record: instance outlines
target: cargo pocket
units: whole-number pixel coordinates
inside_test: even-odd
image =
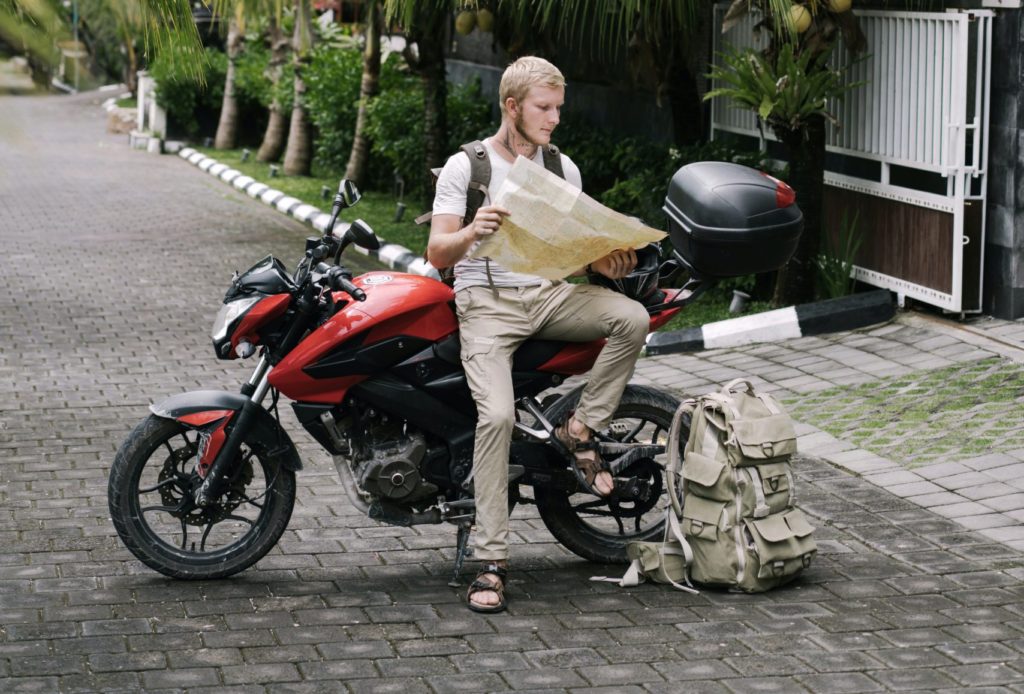
[[[462,344],[461,351],[461,359],[464,361],[469,361],[480,355],[488,354],[493,348],[495,344],[495,339],[487,337],[472,337]]]
[[[743,479],[742,506],[741,515],[745,517],[763,518],[771,514],[785,511],[793,504],[790,493],[791,485],[790,467],[788,463],[767,463],[737,469]]]
[[[741,456],[733,464],[740,465],[761,464],[775,459],[793,455],[797,452],[797,443],[795,430],[791,419],[785,413],[764,417],[734,420],[731,424],[732,433],[736,443],[736,450]]]
[[[756,575],[760,579],[785,579],[796,575],[809,565],[816,551],[816,544],[811,536],[813,528],[799,509],[792,509],[784,513],[777,513],[761,519],[751,519],[744,522],[753,542],[755,554],[759,564]]]
[[[691,451],[685,456],[682,467],[682,474],[687,486],[687,491],[708,499],[726,502],[734,498],[735,490],[735,483],[729,472],[729,466],[712,458]]]
[[[712,584],[728,583],[735,580],[738,560],[732,530],[724,516],[726,503],[704,498],[691,494],[685,497],[683,509],[682,531],[690,543],[694,558],[691,568],[691,577],[698,582]]]

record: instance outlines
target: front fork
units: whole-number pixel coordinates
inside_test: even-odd
[[[270,389],[268,378],[272,368],[266,355],[263,355],[247,383],[241,389],[242,394],[249,397],[234,418],[234,423],[231,431],[224,440],[211,465],[202,484],[194,491],[194,498],[195,505],[202,508],[211,504],[221,495],[227,482],[236,472],[232,463],[237,460],[237,454],[246,435],[262,408],[262,403]]]

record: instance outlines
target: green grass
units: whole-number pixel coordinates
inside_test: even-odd
[[[730,314],[728,309],[731,302],[731,293],[724,290],[712,288],[704,295],[678,313],[667,325],[659,331],[671,331],[700,326],[709,323],[763,312],[772,309],[768,302],[750,302],[746,311],[742,314]]]
[[[137,108],[137,101],[135,97],[129,97],[127,98],[123,98],[117,99],[115,103],[117,107],[124,108],[130,108],[132,109]]]
[[[315,171],[313,176],[286,176],[280,173],[271,179],[269,164],[255,162],[253,152],[248,161],[242,163],[242,150],[220,150],[196,146],[194,149],[306,203],[328,212],[342,173]],[[406,200],[407,208],[401,221],[395,223],[396,201],[392,194],[364,189],[361,201],[354,208],[343,212],[343,220],[350,221],[360,218],[367,222],[381,239],[404,246],[419,255],[425,251],[429,230],[427,226],[416,225],[411,221],[421,213],[417,201]],[[711,289],[708,293],[678,313],[661,331],[679,330],[736,317],[728,312],[731,299],[731,291]],[[767,302],[751,302],[743,316],[771,309]],[[327,186],[330,192],[328,199],[321,197],[322,186]]]
[[[269,164],[254,161],[254,151],[247,162],[242,162],[242,150],[217,150],[212,148],[194,147],[200,151],[216,160],[304,202],[317,207],[328,213],[334,196],[343,173],[315,171],[313,176],[286,176],[279,172],[276,177],[271,177]],[[363,189],[361,201],[354,207],[342,213],[342,219],[349,222],[361,217],[381,239],[401,245],[420,255],[425,251],[429,228],[425,225],[415,225],[412,220],[420,214],[418,201],[406,200],[407,208],[400,222],[394,221],[398,203],[392,194]],[[325,185],[330,191],[326,200],[320,194]]]

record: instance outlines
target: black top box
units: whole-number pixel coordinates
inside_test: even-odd
[[[672,243],[698,276],[711,279],[740,276],[779,269],[789,260],[796,248],[803,225],[803,215],[795,203],[796,195],[787,184],[757,170],[737,164],[721,162],[696,162],[680,168],[672,177],[663,210],[669,219],[669,234]]]

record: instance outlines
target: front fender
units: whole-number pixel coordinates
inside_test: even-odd
[[[151,405],[150,410],[159,417],[181,421],[183,417],[197,413],[225,411],[236,412],[241,410],[248,398],[240,394],[224,391],[204,390],[178,394]],[[270,413],[261,407],[254,425],[252,434],[257,441],[279,455],[285,468],[292,471],[302,470],[302,462],[294,445],[287,433]],[[183,421],[184,425],[195,428],[194,422]]]

